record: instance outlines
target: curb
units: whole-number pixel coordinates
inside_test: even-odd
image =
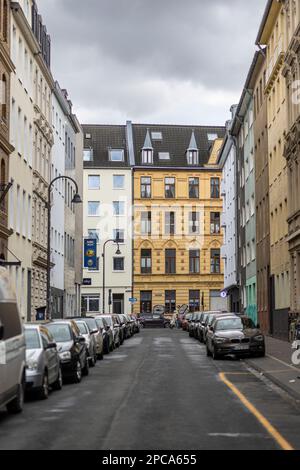
[[[295,391],[290,387],[279,380],[271,374],[267,372],[264,371],[260,366],[248,359],[245,359],[245,363],[247,364],[258,372],[263,374],[266,378],[272,382],[281,389],[289,395],[295,400],[296,400],[297,404],[300,404],[300,393]]]

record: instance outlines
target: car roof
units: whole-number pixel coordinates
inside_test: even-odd
[[[34,323],[36,324],[32,323],[34,324],[28,323],[24,323],[24,325],[23,325],[25,329],[36,329],[36,330],[40,328],[40,326],[44,326],[42,324],[38,324]]]

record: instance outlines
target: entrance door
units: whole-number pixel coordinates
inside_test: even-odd
[[[142,291],[141,294],[141,298],[140,309],[142,314],[152,313],[152,291]]]
[[[113,313],[116,314],[123,314],[124,312],[124,294],[113,294]]]

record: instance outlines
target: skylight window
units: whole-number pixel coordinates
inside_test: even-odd
[[[122,149],[110,149],[109,152],[109,157],[110,161],[115,162],[124,162],[124,150]]]
[[[91,148],[86,148],[88,149],[84,149],[83,153],[83,157],[85,162],[89,162],[93,161],[93,149]]]
[[[207,136],[208,136],[208,140],[211,142],[216,140],[217,138],[218,140],[218,135],[215,133],[208,133]]]
[[[152,132],[151,134],[152,140],[159,141],[163,140],[162,139],[162,133],[160,132]]]
[[[88,132],[85,136],[86,139],[91,139],[91,134],[89,133]]]
[[[159,159],[162,160],[170,160],[170,153],[168,152],[160,152],[159,155]]]

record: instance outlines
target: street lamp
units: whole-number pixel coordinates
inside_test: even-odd
[[[81,204],[82,200],[79,194],[79,190],[77,182],[73,178],[66,176],[62,175],[53,179],[50,183],[48,189],[48,201],[47,205],[48,215],[48,234],[47,232],[48,237],[47,264],[47,319],[51,320],[52,316],[51,307],[51,207],[52,209],[51,202],[51,194],[52,188],[56,181],[61,180],[59,179],[66,180],[70,180],[74,185],[76,190],[74,196],[72,200],[72,204]]]
[[[119,243],[119,239],[110,239],[106,241],[103,246],[103,252],[102,254],[103,262],[103,302],[102,313],[105,314],[105,261],[106,247],[108,243],[113,243],[117,245],[117,248],[116,255],[121,255],[121,253]]]

